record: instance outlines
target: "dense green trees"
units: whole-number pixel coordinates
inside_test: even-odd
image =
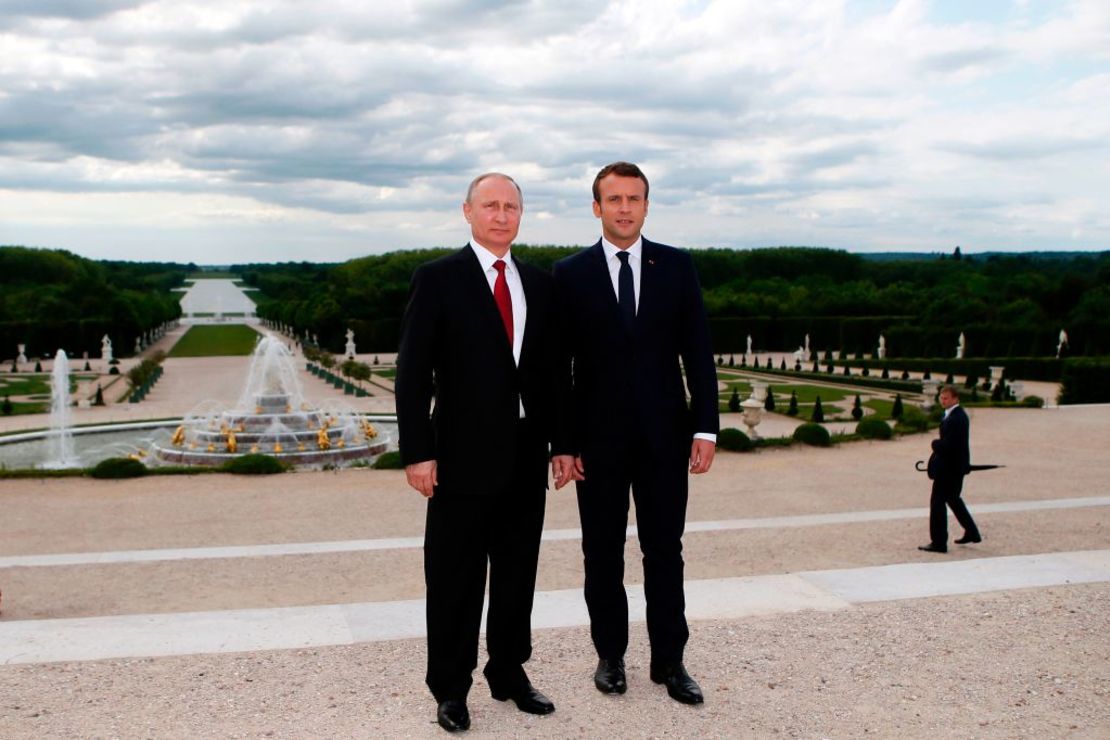
[[[0,247],[0,357],[14,356],[17,343],[26,343],[29,356],[47,356],[62,348],[72,355],[87,351],[94,357],[99,355],[101,337],[107,334],[112,339],[116,355],[131,352],[136,337],[180,315],[179,297],[169,291],[174,287],[180,286],[188,272],[196,266],[159,263],[95,262],[61,250],[49,250],[20,247]]]
[[[1034,254],[975,256],[958,260],[941,256],[877,259],[837,250],[796,247],[753,250],[704,249],[691,251],[702,283],[717,352],[733,352],[744,347],[750,333],[757,348],[786,349],[798,346],[809,333],[812,347],[873,354],[879,333],[887,335],[889,356],[952,356],[960,330],[968,335],[968,356],[1053,355],[1059,328],[1068,329],[1074,354],[1110,353],[1110,253]],[[322,344],[338,352],[347,325],[356,330],[360,350],[393,351],[412,271],[420,264],[452,250],[438,249],[398,252],[361,258],[338,265],[298,264],[235,267],[247,283],[260,289],[259,314],[319,335]],[[514,255],[545,270],[577,248],[516,246]]]
[[[785,247],[753,250],[705,249],[691,250],[702,284],[716,352],[728,354],[743,350],[750,333],[756,349],[790,350],[802,344],[806,333],[819,351],[842,350],[854,355],[874,353],[880,332],[887,338],[887,357],[952,357],[959,332],[967,334],[967,357],[1054,356],[1059,329],[1068,330],[1071,355],[1110,354],[1110,252],[1094,253],[946,256],[874,257],[827,249]],[[177,298],[169,292],[196,266],[88,261],[62,251],[0,248],[0,357],[12,352],[15,342],[27,342],[33,354],[45,354],[58,347],[96,352],[103,326],[110,325],[117,352],[129,351],[137,333],[178,315]],[[257,314],[318,336],[323,348],[341,352],[347,327],[354,329],[360,352],[394,352],[411,276],[418,265],[454,249],[396,251],[333,264],[307,262],[234,266],[230,269],[257,291]],[[544,270],[578,248],[543,246],[516,246],[513,255]],[[42,327],[60,320],[67,325],[43,330],[65,341],[35,343],[29,321]]]

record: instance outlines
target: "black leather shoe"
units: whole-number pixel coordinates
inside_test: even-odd
[[[526,680],[520,688],[514,691],[506,692],[496,691],[491,686],[491,694],[494,699],[500,701],[512,700],[522,712],[538,715],[546,715],[555,711],[555,705],[546,696],[536,689]]]
[[[438,724],[448,732],[456,732],[468,730],[470,726],[470,718],[467,706],[464,700],[449,699],[438,704],[437,718]]]
[[[600,692],[608,694],[624,694],[627,690],[625,667],[623,659],[600,659],[594,677],[595,685]]]
[[[927,545],[920,546],[916,549],[926,552],[943,553],[947,553],[947,547],[942,545],[938,545],[934,543],[931,543]]]
[[[680,702],[688,704],[698,704],[703,703],[704,699],[701,689],[694,679],[690,676],[681,661],[660,666],[652,665],[650,671],[650,677],[653,682],[666,685],[669,696]]]
[[[966,533],[963,537],[955,540],[955,544],[965,544],[978,543],[982,542],[982,537],[977,532],[974,536]]]

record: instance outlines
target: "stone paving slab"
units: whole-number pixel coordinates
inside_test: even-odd
[[[133,550],[102,552],[61,553],[15,556],[0,556],[0,567],[38,567],[105,564],[250,557],[265,557],[386,550],[419,549],[423,547],[423,537],[400,537],[371,539],[254,545]],[[687,522],[686,533],[757,529],[771,529],[906,519],[928,518],[928,508],[909,508],[896,510],[856,511],[822,514]],[[1110,506],[1110,496],[1087,497],[979,504],[975,507],[976,514]],[[542,541],[581,540],[581,530],[577,528],[544,530]],[[637,527],[630,524],[626,531],[629,538],[637,536]]]
[[[424,600],[386,602],[70,619],[0,622],[0,664],[38,663],[299,648],[424,637]],[[869,602],[1110,581],[1110,549],[1075,553],[1055,553],[936,563],[905,563],[875,567],[687,582],[687,614],[693,620],[734,619],[761,614],[793,612],[806,609],[835,610]],[[589,625],[581,588],[537,593],[532,620],[536,629]],[[628,587],[630,622],[645,621],[645,603],[642,586]]]

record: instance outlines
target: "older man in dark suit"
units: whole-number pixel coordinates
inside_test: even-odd
[[[402,324],[396,390],[400,450],[409,484],[428,499],[425,539],[428,647],[427,683],[438,704],[437,721],[448,732],[469,729],[470,719],[466,701],[476,663],[487,567],[489,571],[489,604],[486,629],[489,660],[484,670],[492,696],[499,700],[512,699],[522,711],[540,715],[555,711],[551,700],[533,688],[522,666],[531,656],[530,621],[545,503],[551,418],[552,283],[549,274],[514,260],[509,249],[517,234],[523,207],[520,189],[510,177],[493,172],[474,179],[462,209],[473,235],[468,246],[416,269]]]
[[[602,693],[623,693],[627,687],[624,658],[628,642],[628,606],[624,583],[624,552],[630,490],[635,501],[637,528],[643,559],[652,680],[666,685],[671,698],[696,705],[704,696],[682,664],[689,633],[685,615],[682,544],[688,493],[688,473],[702,474],[711,468],[718,428],[717,381],[699,283],[689,254],[642,238],[641,231],[648,209],[648,180],[635,164],[618,162],[601,169],[593,184],[593,209],[602,226],[602,238],[594,246],[556,263],[554,270],[560,325],[565,416],[554,446],[557,452],[574,454],[585,566],[585,596],[591,620],[591,634],[599,659],[594,680]]]
[[[969,421],[967,414],[960,406],[958,392],[954,386],[946,385],[940,390],[939,399],[945,413],[939,429],[939,438],[932,442],[932,454],[929,459],[927,471],[933,482],[930,503],[930,543],[919,547],[921,551],[941,553],[947,552],[947,507],[951,508],[959,523],[965,529],[963,537],[956,540],[957,545],[982,542],[981,534],[961,497],[964,477],[970,472]]]

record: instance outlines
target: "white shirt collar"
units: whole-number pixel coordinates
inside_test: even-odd
[[[506,271],[510,272],[514,271],[514,266],[511,257],[511,249],[507,251],[503,257],[498,257],[478,242],[472,238],[470,241],[470,245],[481,265],[484,273],[494,269],[494,263],[499,259],[503,259],[506,263]]]
[[[630,256],[640,260],[642,251],[642,236],[638,238],[632,245],[625,250],[622,250],[610,242],[603,236],[601,241],[607,262],[614,260],[619,251],[626,251]]]
[[[948,417],[953,410],[959,407],[959,403],[957,403],[945,410],[944,417],[944,418],[948,418]]]

